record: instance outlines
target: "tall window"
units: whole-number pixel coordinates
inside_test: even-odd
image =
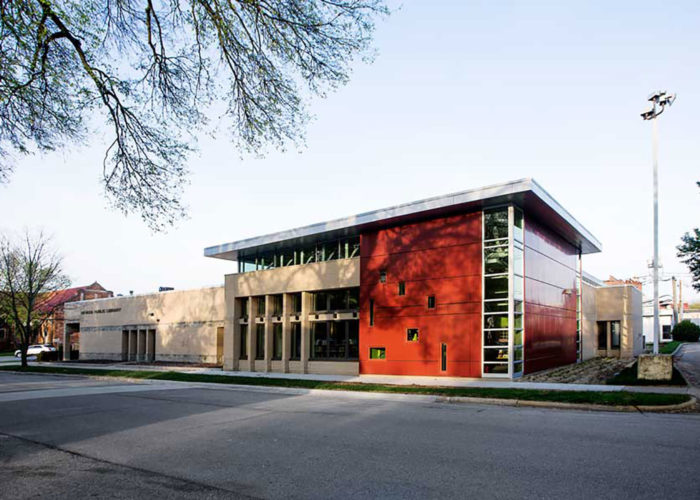
[[[291,360],[301,360],[301,343],[302,345],[301,336],[301,323],[291,323]]]
[[[277,316],[281,316],[283,313],[283,297],[280,293],[280,295],[276,295],[272,296],[272,309],[273,307],[272,315]]]
[[[265,353],[265,324],[256,324],[256,360],[260,360],[264,359]]]
[[[247,297],[242,297],[244,298],[239,298],[240,311],[240,315],[242,319],[247,320],[249,312],[249,298]]]
[[[370,298],[369,303],[369,326],[374,326],[374,300]]]
[[[608,345],[607,340],[607,322],[603,321],[597,321],[598,347],[599,350],[606,350]]]
[[[578,257],[578,262],[576,278],[576,294],[577,316],[577,360],[582,361],[583,352],[582,351],[582,267],[581,254],[579,250]]]
[[[257,306],[257,316],[264,316],[266,312],[265,297],[261,296],[256,298]]]
[[[314,312],[337,311],[351,311],[359,309],[359,287],[354,288],[331,290],[318,292],[314,293]]]
[[[245,360],[248,359],[248,324],[240,324],[240,350],[239,359]]]
[[[343,321],[312,322],[311,337],[312,348],[311,357],[316,360],[357,360],[359,356],[358,344],[359,334],[359,324],[357,320],[347,320]]]
[[[603,350],[609,349],[620,349],[621,329],[621,325],[620,321],[597,321],[598,345],[598,349]]]
[[[295,294],[291,294],[291,309],[290,313],[293,314],[300,314],[302,309],[302,294],[300,293],[293,293]]]
[[[283,345],[282,332],[282,323],[273,323],[273,348],[272,359],[277,360],[281,360],[282,358]]]
[[[620,349],[620,321],[610,321],[610,343],[612,349]]]
[[[400,296],[404,296],[406,292],[405,289],[405,283],[406,282],[402,281],[398,283],[398,295]]]
[[[483,354],[482,370],[484,375],[507,376],[520,376],[523,370],[523,345],[524,321],[523,317],[524,261],[523,239],[524,219],[522,211],[518,207],[508,206],[484,211],[483,218]]]

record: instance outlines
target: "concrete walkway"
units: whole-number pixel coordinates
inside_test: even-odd
[[[676,367],[680,370],[690,387],[689,393],[695,396],[700,402],[700,343],[687,343],[682,345],[680,350],[674,358]]]
[[[239,371],[224,371],[219,368],[209,368],[178,366],[161,366],[115,363],[116,364],[96,364],[82,363],[44,362],[41,366],[47,366],[104,370],[172,371],[191,374],[199,374],[238,377],[249,377],[308,380],[332,382],[349,382],[402,385],[491,388],[505,388],[547,390],[581,391],[600,392],[619,392],[623,391],[636,392],[690,394],[689,388],[685,387],[653,386],[620,386],[585,384],[546,383],[491,380],[444,377],[431,377],[375,375],[367,375],[351,376],[304,374],[251,372]],[[697,357],[700,361],[700,349]],[[39,363],[30,363],[35,366]]]

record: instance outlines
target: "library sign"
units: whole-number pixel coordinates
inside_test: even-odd
[[[109,309],[99,309],[95,310],[81,311],[81,315],[89,315],[98,314],[113,313],[121,311],[121,308],[113,308]]]

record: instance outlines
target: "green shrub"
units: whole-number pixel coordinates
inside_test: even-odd
[[[676,324],[673,329],[672,332],[673,339],[677,341],[692,342],[697,342],[700,338],[700,326],[688,320],[684,320]]]

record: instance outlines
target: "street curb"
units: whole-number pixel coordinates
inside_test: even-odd
[[[682,348],[685,344],[686,343],[682,342],[677,347],[671,354],[672,358],[674,355],[675,357],[678,352],[678,351],[682,349]]]
[[[453,397],[443,397],[435,399],[437,402],[454,403],[472,403],[491,404],[503,406],[545,408],[576,410],[586,410],[616,412],[636,412],[640,411],[653,412],[676,411],[694,407],[697,402],[696,398],[691,396],[691,399],[683,403],[671,405],[603,405],[580,403],[569,403],[542,401],[520,400],[512,400],[485,398]]]
[[[694,396],[690,396],[691,399],[683,403],[678,404],[674,405],[658,406],[659,405],[649,406],[642,405],[635,407],[642,411],[656,412],[663,411],[668,411],[681,410],[695,407],[697,400]]]

